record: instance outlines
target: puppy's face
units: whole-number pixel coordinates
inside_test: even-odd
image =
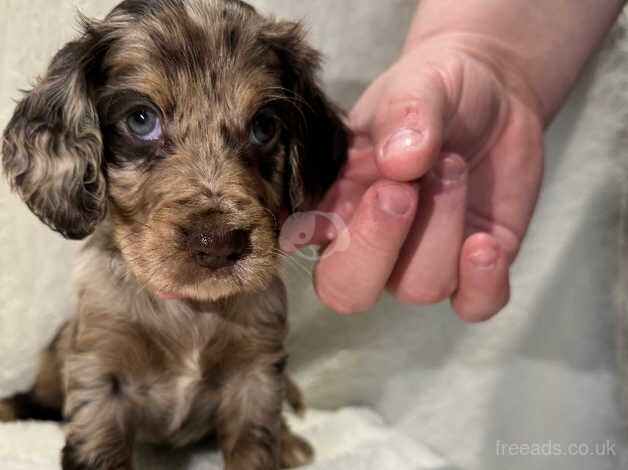
[[[86,24],[86,35],[59,51],[46,76],[20,104],[4,135],[3,160],[5,169],[16,190],[43,221],[69,238],[81,238],[92,232],[104,217],[131,271],[146,288],[166,294],[199,299],[215,299],[241,291],[263,289],[277,270],[277,219],[281,211],[303,209],[314,203],[332,182],[345,158],[346,138],[342,124],[314,81],[319,56],[303,42],[298,25],[265,19],[242,2],[209,0],[126,0],[102,22]]]

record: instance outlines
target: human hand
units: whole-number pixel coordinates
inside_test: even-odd
[[[509,297],[509,269],[516,256],[532,215],[541,182],[543,162],[543,118],[536,96],[527,85],[517,61],[506,48],[495,42],[468,34],[450,34],[428,38],[407,52],[366,91],[350,115],[350,125],[355,134],[347,168],[321,205],[320,210],[339,214],[346,223],[351,242],[345,251],[335,250],[332,240],[314,270],[314,283],[321,300],[339,313],[362,311],[373,305],[385,288],[402,301],[413,304],[432,304],[451,298],[453,308],[465,321],[480,321],[490,318],[507,304]],[[318,228],[311,241],[320,244],[328,242],[330,226]]]

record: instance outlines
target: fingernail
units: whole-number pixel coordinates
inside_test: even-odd
[[[476,267],[482,269],[490,269],[495,267],[498,261],[499,253],[497,248],[489,247],[484,247],[470,254],[469,258],[472,264]]]
[[[402,216],[407,214],[412,205],[412,201],[407,191],[404,191],[397,187],[392,185],[390,186],[386,186],[378,189],[376,197],[379,208],[387,214],[395,216]]]
[[[436,177],[446,182],[457,182],[464,178],[467,170],[466,162],[460,157],[458,155],[450,154],[439,159],[433,170]]]
[[[424,139],[423,134],[417,130],[406,128],[398,131],[391,137],[389,139],[384,146],[382,152],[382,158],[387,159],[409,150],[419,149]]]

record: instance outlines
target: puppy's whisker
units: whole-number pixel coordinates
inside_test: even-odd
[[[294,255],[291,255],[279,249],[273,249],[272,252],[280,257],[290,263],[306,276],[306,278],[311,278],[311,269],[307,266],[300,263]]]
[[[270,215],[273,220],[274,224],[274,227],[278,229],[280,228],[278,218],[277,220],[277,216],[274,211],[273,211],[269,208],[265,206],[263,206],[263,210]]]

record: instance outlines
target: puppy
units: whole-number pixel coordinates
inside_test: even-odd
[[[78,307],[77,317],[63,328],[43,355],[33,391],[0,402],[0,417],[5,420],[62,415],[67,422],[62,461],[63,470],[131,470],[133,442],[185,446],[212,437],[221,449],[228,470],[264,470],[305,465],[313,455],[308,443],[289,432],[280,412],[285,399],[300,411],[302,404],[298,390],[285,376],[286,295],[278,273],[281,258],[278,243],[280,213],[309,209],[333,182],[346,158],[347,134],[338,115],[315,81],[320,56],[304,42],[300,25],[262,17],[253,8],[237,0],[125,0],[101,22],[84,21],[84,34],[58,51],[45,75],[19,104],[3,135],[2,164],[13,189],[43,222],[69,239],[86,239],[75,272]]]

